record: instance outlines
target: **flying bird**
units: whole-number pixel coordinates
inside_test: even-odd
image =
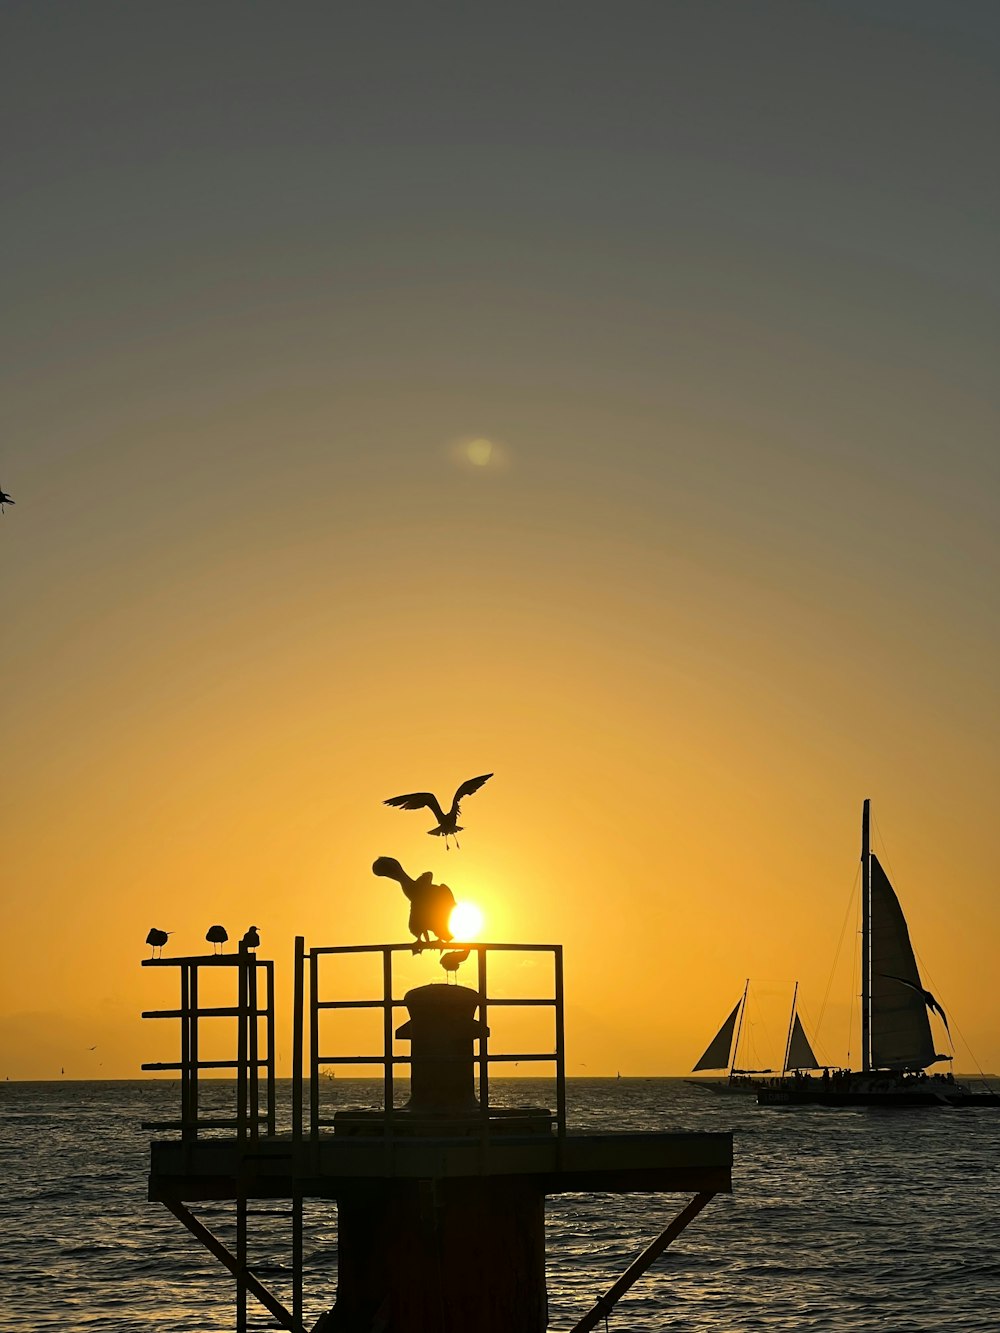
[[[11,496],[5,492],[0,487],[0,513],[4,512],[4,506],[8,504],[14,505],[15,503]]]
[[[458,848],[457,833],[463,829],[457,822],[460,812],[460,802],[466,797],[476,792],[494,774],[490,773],[468,780],[460,785],[455,794],[449,811],[445,814],[434,794],[427,792],[415,792],[390,798],[382,803],[401,809],[413,810],[428,806],[438,821],[438,826],[426,832],[433,836],[444,836],[446,849],[449,849],[448,837],[454,838]]]
[[[246,932],[241,940],[241,951],[256,950],[260,944],[260,938],[258,932],[257,927],[252,925]]]
[[[160,952],[160,957],[162,957],[162,947],[166,944],[169,937],[173,932],[166,932],[156,928],[151,928],[146,938],[146,943],[152,947],[151,958],[156,956],[157,948]]]
[[[462,963],[468,959],[470,951],[467,947],[465,950],[449,952],[443,955],[440,960],[440,965],[446,972],[446,982],[448,974],[456,974]]]
[[[381,856],[373,863],[372,870],[375,875],[392,879],[398,883],[411,904],[408,921],[408,929],[419,943],[429,943],[432,933],[438,941],[449,942],[453,937],[449,927],[449,918],[455,906],[455,898],[449,886],[434,884],[431,871],[425,871],[417,880],[410,877],[395,858]]]
[[[213,953],[220,952],[214,946],[223,946],[228,939],[228,934],[224,927],[220,925],[212,925],[206,933],[206,941],[213,943]]]
[[[895,980],[918,993],[923,999],[925,1003],[930,1010],[939,1014],[950,1037],[950,1030],[944,1010],[930,991],[923,988],[917,984],[900,977],[889,974],[880,974],[889,979]]]

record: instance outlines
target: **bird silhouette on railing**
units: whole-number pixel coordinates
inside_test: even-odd
[[[213,943],[213,953],[224,952],[221,948],[228,939],[228,934],[225,928],[221,925],[216,924],[211,926],[206,934],[206,941]]]
[[[437,827],[427,831],[430,836],[444,836],[447,851],[449,847],[448,838],[454,838],[457,848],[459,845],[456,834],[463,829],[457,822],[460,812],[460,802],[466,797],[476,792],[494,774],[490,773],[468,780],[460,785],[455,794],[449,811],[445,813],[437,799],[431,792],[415,792],[390,798],[382,803],[401,809],[412,810],[428,807],[439,821]]]
[[[440,964],[446,973],[446,983],[450,976],[454,976],[457,984],[457,972],[462,963],[468,959],[471,950],[467,948],[461,951],[456,950],[443,955],[440,960]]]
[[[257,927],[252,924],[242,938],[240,944],[241,951],[248,952],[252,950],[256,950],[260,944],[260,939]]]
[[[146,943],[150,945],[152,949],[151,958],[156,957],[159,949],[159,956],[162,957],[162,948],[167,943],[169,936],[172,932],[166,932],[157,928],[151,928],[146,938]]]
[[[0,488],[0,513],[4,512],[4,506],[8,504],[13,505],[16,503],[11,496]]]
[[[375,875],[392,879],[398,883],[411,904],[408,921],[408,929],[419,943],[414,947],[417,952],[424,943],[430,943],[432,934],[440,942],[449,942],[453,937],[449,927],[449,918],[455,906],[455,897],[447,885],[433,883],[432,871],[425,871],[417,880],[410,877],[395,858],[381,856],[373,863],[372,870]]]

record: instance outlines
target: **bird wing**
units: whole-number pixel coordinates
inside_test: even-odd
[[[950,1034],[947,1019],[944,1011],[931,992],[916,984],[903,978],[889,974],[880,974],[910,988],[922,996],[926,1005],[934,1012],[939,1014]]]
[[[407,810],[414,810],[425,807],[430,808],[440,822],[445,818],[437,798],[431,793],[427,792],[415,792],[394,797],[384,801],[383,804]]]
[[[455,793],[451,810],[452,816],[457,816],[461,800],[479,790],[493,774],[489,773],[468,780],[461,784]]]

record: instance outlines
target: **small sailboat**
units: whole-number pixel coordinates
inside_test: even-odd
[[[779,1074],[772,1068],[744,1069],[737,1066],[740,1039],[749,991],[749,977],[742,995],[691,1072],[727,1070],[725,1079],[687,1079],[690,1084],[712,1092],[726,1094],[756,1094],[764,1086],[775,1081]],[[796,1009],[798,983],[796,982],[782,1068],[780,1078],[788,1071],[819,1068]]]
[[[759,1105],[817,1104],[827,1106],[860,1105],[902,1106],[925,1105],[1000,1105],[1000,1094],[988,1091],[976,1092],[954,1080],[952,1073],[927,1075],[928,1067],[952,1057],[937,1053],[928,1013],[938,1013],[947,1032],[947,1021],[936,999],[922,984],[903,911],[888,876],[871,849],[869,800],[864,800],[862,820],[861,1038],[862,1066],[860,1071],[824,1069],[821,1079],[805,1074],[758,1090]]]

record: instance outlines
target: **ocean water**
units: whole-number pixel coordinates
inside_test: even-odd
[[[734,1194],[717,1196],[614,1310],[607,1327],[620,1333],[842,1330],[870,1333],[989,1333],[1000,1328],[1000,1110],[757,1108],[751,1099],[715,1096],[675,1079],[573,1080],[567,1084],[570,1132],[734,1130]],[[140,1129],[142,1119],[168,1118],[177,1112],[177,1084],[166,1082],[0,1083],[0,1330],[4,1333],[87,1330],[192,1333],[234,1329],[233,1287],[223,1270],[161,1206],[145,1201],[149,1132]],[[560,1195],[547,1203],[547,1264],[551,1330],[568,1330],[682,1207],[688,1195]],[[306,1207],[305,1311],[312,1321],[334,1301],[338,1228],[334,1206],[315,1204]],[[332,1107],[377,1105],[378,1085],[337,1079],[323,1089]],[[525,1080],[490,1085],[507,1104],[553,1105],[550,1083]],[[288,1277],[286,1236],[274,1220],[274,1236],[263,1235],[270,1264],[264,1279],[280,1294]],[[213,1204],[198,1212],[224,1239],[232,1235],[224,1208]],[[218,1084],[212,1094],[231,1103],[231,1090]]]

